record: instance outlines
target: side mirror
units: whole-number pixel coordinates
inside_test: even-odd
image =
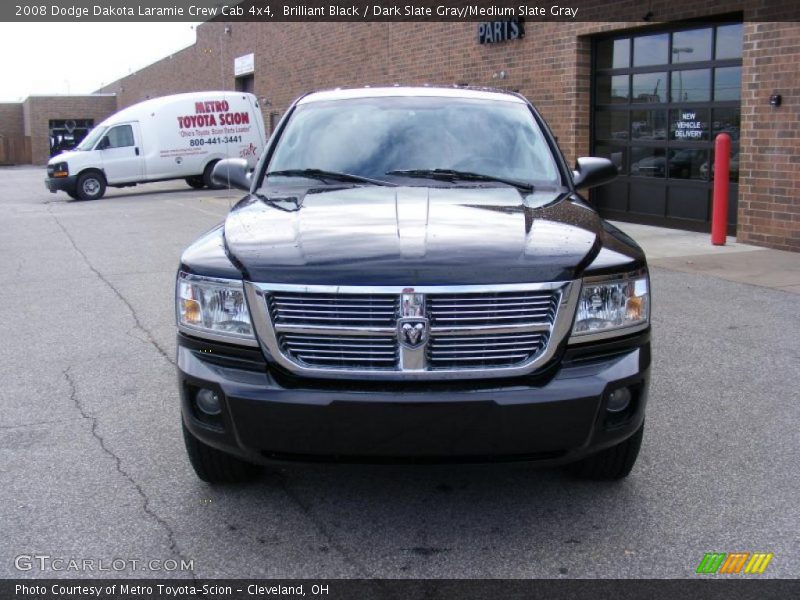
[[[582,157],[577,159],[576,163],[576,167],[573,173],[573,180],[576,189],[586,189],[607,183],[616,178],[618,174],[618,169],[609,159],[593,157]]]
[[[218,186],[227,187],[231,186],[245,191],[249,191],[251,182],[251,175],[247,160],[239,158],[230,158],[221,160],[215,164],[211,176],[213,182]]]
[[[98,151],[99,150],[103,150],[109,147],[110,143],[108,136],[104,136],[100,141],[97,146]]]

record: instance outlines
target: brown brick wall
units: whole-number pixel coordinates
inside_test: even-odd
[[[0,136],[9,137],[20,138],[24,136],[24,127],[22,103],[0,103]]]
[[[0,164],[4,165],[13,164],[24,164],[30,161],[29,143],[24,135],[24,115],[22,103],[0,103]]]
[[[31,159],[34,164],[45,164],[49,158],[49,119],[94,119],[95,125],[117,110],[117,98],[112,95],[88,95],[86,96],[31,96],[24,101],[23,106],[25,117],[25,133],[31,137]]]
[[[742,87],[742,118],[740,164],[740,193],[737,238],[742,241],[787,250],[800,251],[800,66],[800,23],[747,23],[744,32]],[[782,95],[782,105],[776,109],[769,105],[769,96],[776,93]]]
[[[270,101],[262,107],[267,122],[271,111],[283,113],[294,98],[307,91],[336,87],[389,84],[440,84],[465,83],[518,89],[537,106],[555,133],[569,162],[590,151],[591,37],[597,33],[655,26],[659,23],[609,23],[605,22],[549,23],[528,21],[524,40],[488,45],[477,44],[475,23],[207,23],[199,26],[197,44],[101,89],[118,94],[120,108],[153,97],[177,92],[213,89],[234,89],[233,62],[236,56],[255,52],[255,94]],[[800,79],[800,23],[756,23],[748,22],[745,29],[740,167],[739,240],[784,249],[800,250],[800,218],[798,158]],[[759,0],[672,0],[653,0],[646,5],[660,22],[738,13],[744,20],[769,17],[768,10],[780,10],[780,5]],[[771,109],[766,99],[775,91],[783,94],[783,107]],[[643,2],[629,1],[632,11],[646,12]],[[503,71],[507,74],[502,80],[493,76]]]

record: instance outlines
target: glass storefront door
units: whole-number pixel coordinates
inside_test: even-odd
[[[733,234],[735,228],[739,170],[738,165],[741,85],[742,27],[741,23],[721,23],[709,25],[686,25],[668,30],[599,38],[594,43],[593,70],[592,154],[609,158],[619,167],[621,177],[612,183],[592,191],[592,200],[605,217],[701,231],[708,230],[711,217],[711,194],[713,174],[713,139],[721,132],[729,133],[732,140],[729,224]]]

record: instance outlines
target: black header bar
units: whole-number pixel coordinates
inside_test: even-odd
[[[199,580],[195,579],[151,580],[74,579],[44,580],[0,580],[0,596],[3,600],[20,599],[39,600],[49,598],[61,600],[122,600],[147,598],[151,600],[192,600],[199,598],[222,600],[286,599],[303,598],[317,600],[427,599],[480,600],[491,598],[506,600],[584,600],[616,599],[623,600],[652,600],[690,598],[709,600],[781,600],[800,597],[800,581],[730,577],[711,578],[706,575],[691,579],[651,580],[577,580],[559,579],[533,580],[363,580]]]
[[[522,19],[529,23],[542,22],[654,22],[671,20],[671,15],[681,9],[681,3],[665,0],[518,0],[248,0],[242,2],[221,0],[3,0],[0,4],[0,22],[65,22],[88,21],[103,22],[205,21],[210,20],[264,22],[295,21],[389,22],[414,21],[419,22],[490,21]],[[800,2],[781,0],[733,0],[726,2],[698,0],[692,8],[696,15],[706,3],[708,16],[712,17],[723,13],[742,12],[748,21],[800,21]]]

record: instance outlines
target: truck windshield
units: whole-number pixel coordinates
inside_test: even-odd
[[[103,135],[108,128],[105,126],[98,126],[90,131],[80,144],[75,149],[83,151],[91,150]]]
[[[297,105],[280,139],[266,172],[317,169],[383,180],[412,181],[416,178],[430,186],[431,177],[424,177],[424,171],[443,170],[481,175],[532,184],[538,188],[560,186],[560,176],[548,144],[528,107],[521,103],[468,98],[436,97],[374,97],[315,102]]]

